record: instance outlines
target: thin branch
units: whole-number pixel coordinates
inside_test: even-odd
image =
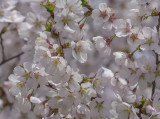
[[[156,84],[154,80],[152,83],[152,95],[151,95],[153,99],[153,96],[155,92]],[[159,62],[158,55],[155,51],[156,59],[156,66],[157,64],[156,70],[158,70],[158,64]]]
[[[62,57],[65,58],[64,53],[64,51],[62,43],[60,39],[60,36],[58,32],[58,41],[60,46],[62,50]]]
[[[158,25],[156,26],[158,34],[159,35],[160,22],[160,12],[158,16],[159,16],[158,23]]]
[[[17,58],[24,54],[24,52],[21,53],[10,58],[2,61],[0,64],[0,66],[8,62],[13,59]]]
[[[155,28],[157,28],[158,36],[160,35],[159,33],[160,23],[160,13],[159,13],[158,17],[159,15],[157,27]],[[153,85],[152,88],[152,97],[153,99],[153,94],[154,96],[156,86],[155,81],[151,84]],[[157,64],[156,70],[158,70],[158,66],[159,62],[160,62],[158,58],[158,55],[155,51],[156,59],[156,66]]]
[[[2,52],[2,61],[4,61],[6,57],[5,58],[5,53],[4,48],[2,35],[4,33],[0,33],[0,37],[1,41],[0,41]]]

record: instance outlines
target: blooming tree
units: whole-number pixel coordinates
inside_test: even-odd
[[[160,0],[106,0],[101,1],[95,0],[21,0],[2,0],[0,6],[0,43],[1,47],[0,78],[0,119],[90,119],[160,119],[160,38]]]

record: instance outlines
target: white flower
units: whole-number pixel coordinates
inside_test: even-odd
[[[25,75],[25,69],[20,66],[16,66],[18,67],[15,67],[13,72],[14,72],[15,75],[21,76]]]
[[[144,43],[145,41],[144,36],[143,35],[138,27],[135,27],[131,29],[131,34],[130,34],[128,39],[127,40],[128,44],[131,46],[135,46],[136,47]]]
[[[43,85],[47,85],[48,83],[48,81],[46,77],[42,76],[41,75],[39,72],[36,72],[30,75],[32,75],[32,80],[28,80],[26,81],[26,85],[27,87],[35,90],[35,88],[36,90],[39,84],[39,86]]]
[[[93,21],[95,25],[102,25],[106,23],[104,22],[107,22],[109,20],[109,16],[110,14],[109,13],[110,9],[108,8],[106,3],[100,3],[99,5],[99,9],[94,9],[92,13],[92,18],[95,20]],[[105,27],[104,28],[107,26],[105,24]]]
[[[124,66],[122,66],[120,70],[117,75],[118,75],[119,79],[120,78],[128,79],[130,83],[136,78],[140,76],[141,72],[139,68],[134,65],[133,65],[132,69],[131,67],[128,68]]]
[[[34,61],[37,62],[41,62],[39,63],[43,66],[46,66],[51,60],[51,54],[48,48],[44,48],[50,45],[47,45],[49,44],[43,43],[44,44],[40,43],[44,41],[42,40],[43,41],[40,40],[35,43],[41,45],[45,46],[44,47],[38,46],[35,47],[36,51],[35,50]]]
[[[109,8],[109,20],[104,23],[103,25],[103,29],[108,29],[106,30],[111,31],[114,26],[115,28],[115,23],[116,19],[115,14],[112,9],[113,8]]]
[[[131,59],[127,56],[129,55],[123,52],[114,52],[113,54],[115,57],[115,61],[117,65],[123,65],[127,67],[133,67],[134,64],[132,60],[131,62]]]
[[[26,22],[24,22],[19,24],[18,25],[18,33],[20,36],[20,38],[27,38],[31,35],[31,31],[30,31],[33,26]]]
[[[111,41],[110,39],[104,39],[103,37],[99,36],[95,37],[93,37],[94,42],[95,40],[95,45],[98,51],[99,50],[101,52],[102,52],[106,55],[110,55],[111,53],[111,49],[110,45]]]
[[[81,0],[67,0],[67,4],[66,2],[68,8],[70,12],[72,12],[76,15],[78,16],[76,17],[81,17],[84,13],[83,8],[81,4],[82,4]]]
[[[46,70],[45,68],[46,73],[51,74],[57,74],[55,73],[63,72],[65,67],[66,67],[66,62],[64,58],[60,57],[52,57],[52,59],[46,66]]]
[[[90,109],[86,106],[87,105],[81,104],[77,106],[77,113],[81,115],[81,117],[85,117],[83,118],[87,117],[85,118],[89,119],[90,115]],[[79,116],[78,114],[77,119]]]
[[[136,58],[136,62],[138,66],[141,70],[143,73],[154,72],[156,69],[156,60],[154,56],[147,57],[144,55],[143,55],[137,59]]]
[[[152,105],[156,110],[158,113],[160,110],[160,93],[158,92],[155,96],[153,100],[153,105]]]
[[[132,26],[131,21],[132,20],[128,19],[126,21],[122,19],[117,19],[115,22],[115,29],[116,27],[115,33],[117,37],[125,37],[131,34],[131,30]]]
[[[79,0],[56,0],[56,8],[57,6],[58,10],[61,9],[65,9],[70,12],[74,14],[76,18],[80,19],[84,13],[82,5],[81,6],[82,2]]]
[[[159,42],[157,30],[155,29],[156,28],[152,29],[149,27],[144,27],[142,30],[143,36],[144,34],[145,42],[141,47],[141,49],[146,50],[153,50],[157,53],[160,54],[160,46],[158,44]]]
[[[76,43],[73,41],[71,42],[72,52],[73,57],[77,60],[82,63],[85,63],[87,60],[87,53],[91,52],[92,50],[92,43],[91,42],[87,40],[88,41],[81,40]]]
[[[30,101],[24,98],[17,98],[17,101],[19,109],[21,112],[25,113],[29,112],[29,111],[31,108],[31,103],[29,102]]]
[[[25,18],[26,17],[22,16],[20,12],[15,10],[13,10],[13,11],[5,13],[5,15],[1,20],[0,18],[0,22],[6,22],[13,23],[11,22],[16,23],[22,22]]]
[[[40,38],[39,36],[35,42],[37,48],[37,46],[42,46],[48,48],[49,47],[49,43],[48,45],[47,40],[48,38],[45,32],[41,32],[40,34]]]
[[[80,95],[82,99],[80,100],[84,101],[82,100],[86,101],[90,101],[92,97],[96,97],[96,93],[97,93],[93,88],[91,83],[89,82],[85,82],[87,83],[82,83],[79,91],[80,93]]]
[[[94,119],[98,119],[96,118],[101,117],[106,118],[107,116],[107,110],[109,107],[109,103],[103,98],[97,98],[93,100],[92,100],[89,105],[91,109],[91,117]]]
[[[77,29],[78,27],[78,25],[76,21],[75,22],[76,19],[73,13],[71,13],[66,9],[64,9],[60,15],[56,15],[54,19],[56,23],[55,25],[55,29],[59,32],[63,31],[66,26],[73,30],[73,31]]]
[[[151,83],[156,79],[155,77],[155,73],[152,72],[155,72],[156,68],[156,64],[155,57],[151,56],[147,58],[146,56],[142,55],[140,58],[136,59],[136,63],[138,67],[135,71],[133,69],[133,73],[136,73],[136,77],[129,80],[130,85],[136,85],[138,83],[139,88],[142,89],[142,90],[147,88],[147,83]]]
[[[115,105],[114,106],[116,107],[116,111],[118,114],[118,119],[139,119],[135,112],[135,109],[130,105],[128,103],[122,102],[123,103],[118,103]]]
[[[105,88],[105,87],[107,83],[107,81],[110,81],[113,77],[114,75],[112,71],[106,68],[103,67],[99,69],[95,78],[94,83],[93,81],[93,85],[95,89],[95,90],[100,91]]]
[[[80,89],[80,85],[79,84],[82,80],[82,79],[81,75],[76,72],[73,72],[71,75],[69,80],[68,83],[70,90],[75,91],[75,90],[79,90]]]
[[[33,26],[34,26],[32,30],[34,32],[40,32],[38,31],[41,30],[36,28],[40,28],[42,23],[45,23],[46,20],[42,15],[33,13],[34,12],[30,12],[26,14],[28,15],[27,16],[26,21]]]

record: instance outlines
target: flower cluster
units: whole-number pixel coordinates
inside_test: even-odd
[[[0,110],[2,109],[2,113],[0,112],[0,118],[13,119],[160,119],[160,57],[160,9],[160,0],[119,0],[121,1],[108,0],[107,3],[100,1],[97,5],[97,0],[48,0],[36,1],[32,0],[28,3],[27,1],[9,0],[3,0],[0,9],[0,21],[5,23],[0,33],[2,54],[2,60],[0,65],[10,66],[9,61],[17,57],[19,61],[12,63],[17,66],[10,72],[6,74],[12,73],[8,76],[9,81],[2,81],[2,86],[0,82],[0,93],[4,98],[0,98]],[[17,42],[21,42],[23,52],[10,58],[6,54],[4,46],[8,41],[3,41],[7,32],[9,35],[16,31],[15,35],[19,38]],[[17,4],[24,6],[29,7],[27,12]]]

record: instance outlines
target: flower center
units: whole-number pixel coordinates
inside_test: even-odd
[[[103,107],[101,103],[96,102],[97,105],[94,107],[98,109],[99,112]],[[103,102],[102,101],[102,103],[103,103]]]
[[[57,66],[59,66],[57,65],[61,63],[58,58],[56,60],[55,58],[52,62]]]
[[[64,25],[69,24],[67,23],[71,20],[70,19],[69,20],[66,16],[62,21],[64,24]]]
[[[75,46],[74,51],[75,49],[76,54],[78,52],[81,52],[81,46]]]
[[[132,40],[134,41],[138,39],[138,34],[132,34],[131,37]]]
[[[106,11],[100,11],[100,17],[102,17],[104,19],[107,15]]]
[[[149,64],[146,63],[144,67],[146,70],[150,70],[150,68]]]
[[[111,15],[109,19],[110,22],[113,22],[116,18],[114,13],[112,14]]]
[[[146,39],[146,44],[151,45],[153,42],[151,39],[147,38]]]
[[[129,32],[130,31],[130,27],[128,23],[127,23],[125,28],[123,29],[127,32]]]
[[[40,22],[37,18],[36,21],[34,23],[36,27],[39,27],[40,26]]]

